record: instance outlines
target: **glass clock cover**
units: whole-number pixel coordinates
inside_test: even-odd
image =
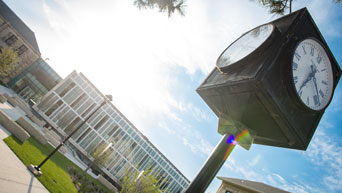
[[[261,26],[260,26],[250,31],[243,35],[229,46],[220,56],[217,61],[217,67],[221,69],[235,63],[236,62],[242,59],[247,56],[263,44],[269,37],[272,33],[275,27],[271,24],[266,24]]]
[[[329,58],[320,43],[313,39],[305,39],[298,44],[293,55],[292,66],[292,76],[297,95],[305,106],[313,110],[321,110],[327,106],[332,96],[333,90],[333,76],[331,64]]]

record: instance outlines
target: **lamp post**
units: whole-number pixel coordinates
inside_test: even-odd
[[[112,101],[112,96],[110,95],[106,95],[103,102],[102,102],[100,106],[91,113],[83,122],[66,137],[51,153],[37,166],[35,166],[32,164],[29,165],[28,168],[34,175],[39,177],[40,175],[41,177],[42,173],[40,169],[48,159],[52,157],[58,150],[60,148],[67,142],[69,138],[83,126],[95,113],[109,101]]]

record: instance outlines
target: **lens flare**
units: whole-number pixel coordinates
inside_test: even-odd
[[[238,143],[240,142],[244,139],[250,136],[248,129],[243,130],[235,139],[234,135],[230,135],[227,140],[227,143],[230,144],[227,149],[223,159],[226,160],[234,148],[235,148],[236,144],[240,144]]]

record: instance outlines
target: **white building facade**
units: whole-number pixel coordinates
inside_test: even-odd
[[[88,155],[100,145],[113,143],[109,150],[111,153],[110,159],[104,164],[103,171],[118,184],[122,184],[124,175],[126,171],[141,171],[152,167],[152,175],[158,179],[162,189],[167,190],[173,193],[181,193],[189,186],[189,180],[150,142],[113,104],[109,103],[101,107],[72,137],[69,142],[85,155]],[[45,95],[40,102],[33,107],[41,116],[61,134],[65,136],[69,134],[78,126],[95,110],[100,106],[103,101],[105,96],[100,92],[96,88],[83,74],[74,71]]]

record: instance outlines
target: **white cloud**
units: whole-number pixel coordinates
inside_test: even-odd
[[[256,166],[258,164],[261,159],[261,155],[257,155],[257,156],[253,158],[251,162],[248,163],[249,166]]]
[[[315,22],[316,23],[323,34],[327,35],[331,37],[341,37],[342,35],[341,30],[342,32],[342,25],[340,25],[340,23],[339,14],[341,17],[340,8],[341,8],[339,4],[335,3],[335,1],[333,0],[328,0],[324,1],[318,0],[313,0],[309,1],[294,1],[293,6],[297,9],[304,7],[307,7]]]
[[[208,157],[213,150],[214,148],[214,146],[210,144],[208,140],[204,137],[196,130],[190,127],[185,127],[182,131],[178,132],[177,137],[177,138],[181,139],[184,145],[190,148],[191,151],[196,154],[200,153],[200,157],[201,156],[205,158]]]
[[[316,132],[312,140],[308,149],[303,155],[315,165],[319,166],[327,172],[323,176],[323,184],[329,189],[335,191],[342,191],[342,147],[334,141],[332,137],[327,135],[323,130],[327,128],[320,127]]]

